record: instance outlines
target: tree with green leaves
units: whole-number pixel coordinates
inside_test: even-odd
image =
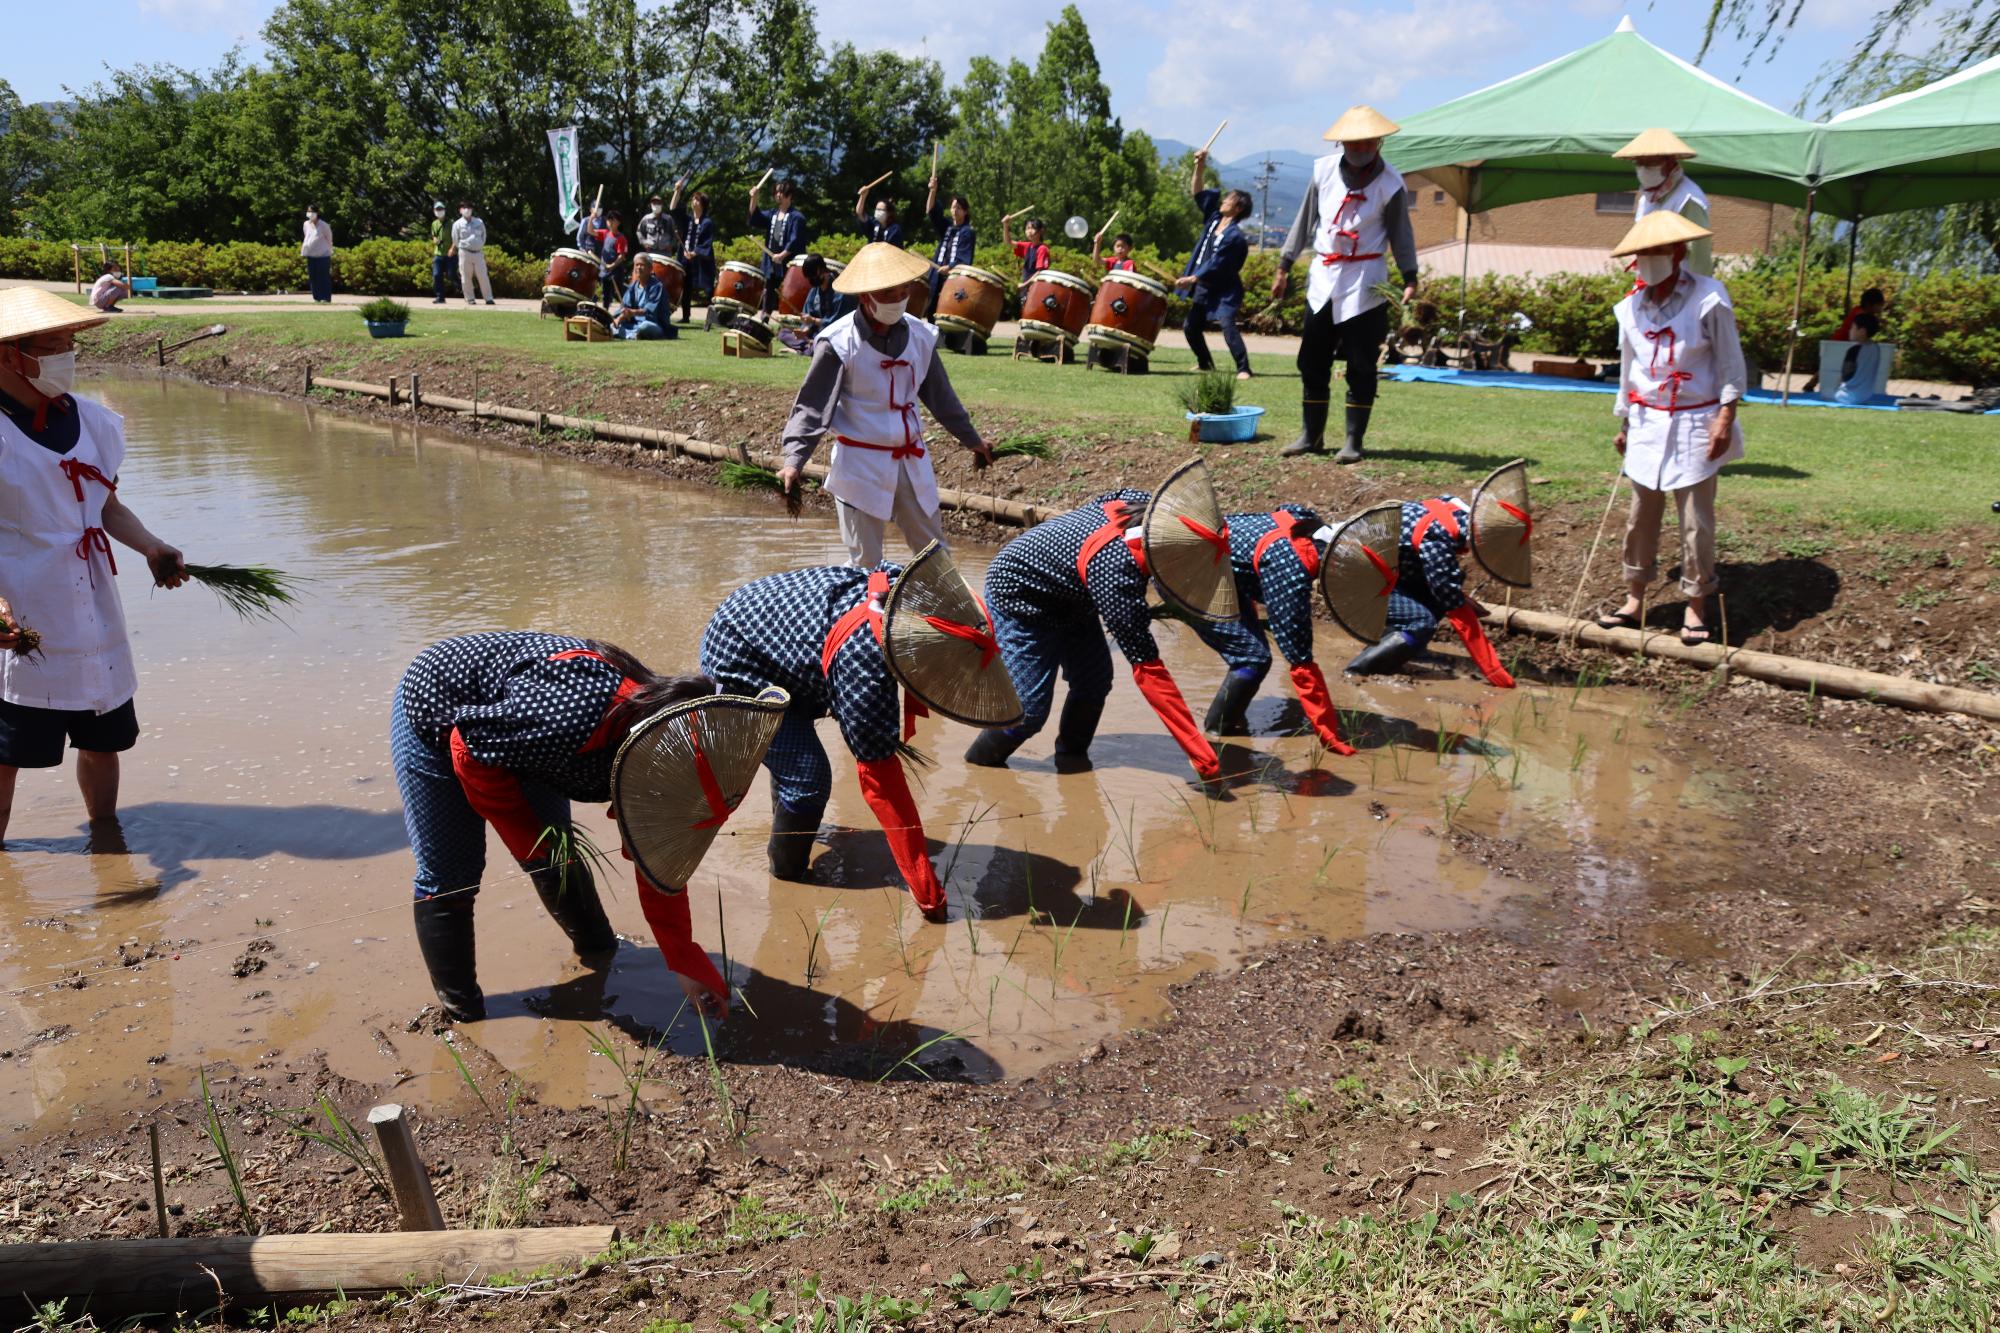
[[[1827,102],[1851,97],[1871,81],[1884,58],[1897,52],[1903,39],[1921,35],[1923,48],[1938,55],[1946,74],[2000,52],[2000,7],[1987,0],[1883,0],[1867,30],[1845,59],[1824,71],[1820,91]],[[1704,61],[1720,36],[1747,42],[1744,58],[1781,46],[1803,13],[1805,0],[1711,0],[1697,63]],[[1811,88],[1801,100],[1801,110],[1814,98]]]
[[[43,108],[23,102],[5,80],[0,80],[0,237],[24,234],[37,198],[56,159],[58,146],[52,120]]]
[[[828,211],[851,205],[862,186],[889,171],[895,175],[875,191],[875,198],[895,202],[908,230],[923,202],[933,142],[941,140],[951,125],[951,109],[941,68],[934,60],[901,56],[889,51],[860,52],[848,43],[834,48],[823,73],[825,100],[822,152],[826,175],[818,183]],[[829,229],[842,220],[836,216],[828,217]]]

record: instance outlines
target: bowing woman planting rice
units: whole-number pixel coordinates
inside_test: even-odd
[[[593,640],[536,632],[493,632],[446,639],[424,650],[405,672],[392,705],[391,747],[416,863],[414,917],[418,943],[439,1002],[454,1020],[483,1019],[486,1005],[477,980],[473,914],[485,865],[486,825],[492,824],[583,962],[605,966],[619,945],[593,884],[590,843],[572,830],[570,803],[613,800],[615,768],[626,760],[628,738],[708,706],[759,705],[755,700],[717,698],[707,677],[659,675],[616,646]],[[641,850],[636,873],[641,909],[690,1001],[717,1018],[727,1009],[726,985],[706,953],[694,942],[684,887],[692,862],[667,871]],[[615,811],[629,848],[632,828],[654,825],[675,784],[700,794],[708,815],[684,829],[703,833],[693,860],[741,797],[733,778],[721,778],[706,754],[738,750],[690,723],[673,734],[694,739],[679,778],[619,798]],[[750,769],[762,758],[762,743],[753,745]]]

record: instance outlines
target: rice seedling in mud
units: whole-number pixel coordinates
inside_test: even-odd
[[[924,1052],[943,1043],[962,1039],[964,1033],[960,1030],[950,1030],[924,1041],[913,1048],[899,1059],[874,1080],[877,1084],[884,1082],[906,1066],[928,1082],[931,1076],[917,1061]]]
[[[1212,854],[1217,851],[1215,816],[1215,802],[1208,799],[1204,803],[1209,813],[1206,827],[1185,793],[1177,791],[1174,795],[1197,835],[1205,850]]]
[[[255,1235],[260,1229],[254,1218],[243,1182],[238,1162],[229,1144],[221,1117],[212,1097],[204,1065],[198,1073],[200,1095],[204,1110],[203,1130],[215,1149],[221,1166],[226,1175],[246,1232]]]
[[[707,1071],[719,1118],[728,1137],[741,1143],[747,1136],[747,1121],[740,1120],[735,1110],[728,1083],[716,1055],[712,1030],[705,1014],[697,1007],[695,1014],[702,1033]]]
[[[1037,432],[1011,436],[996,443],[991,450],[995,460],[1012,457],[1026,457],[1041,460],[1052,460],[1058,456],[1059,448],[1050,434]]]
[[[1143,880],[1138,863],[1134,834],[1136,803],[1131,804],[1122,816],[1115,805],[1103,791],[1100,785],[1100,790],[1116,824],[1121,844],[1131,870],[1131,877],[1136,883]]]
[[[1569,768],[1572,774],[1579,771],[1586,759],[1590,745],[1588,735],[1578,735],[1572,750]]]
[[[621,1082],[622,1094],[605,1108],[613,1146],[613,1172],[621,1175],[627,1168],[632,1135],[641,1105],[641,1092],[657,1048],[645,1047],[636,1062],[628,1061],[624,1053],[607,1035],[586,1027],[585,1035],[592,1054],[602,1057],[616,1070]]]
[[[317,1105],[287,1113],[296,1119],[284,1120],[286,1131],[305,1141],[318,1144],[344,1158],[358,1169],[371,1190],[383,1198],[392,1197],[384,1167],[367,1141],[339,1111],[322,1091],[317,1096]]]
[[[6,616],[0,616],[0,633],[11,633],[17,637],[10,650],[14,655],[31,660],[41,657],[43,637],[38,631]]]
[[[1346,849],[1348,841],[1344,840],[1329,848],[1325,853],[1320,864],[1314,876],[1314,883],[1323,883],[1329,868],[1338,855]]]
[[[533,854],[546,855],[549,864],[558,870],[558,894],[567,892],[571,867],[580,863],[587,869],[595,869],[608,887],[618,882],[617,863],[583,830],[572,823],[561,827],[551,826],[545,827],[531,850]]]
[[[809,924],[803,913],[797,914],[802,926],[808,933],[808,953],[803,972],[804,981],[810,988],[817,976],[817,957],[825,926],[835,906],[830,902],[816,921]]]
[[[499,1162],[488,1179],[486,1193],[479,1207],[474,1226],[482,1230],[516,1228],[526,1225],[533,1219],[537,1191],[543,1178],[553,1164],[553,1156],[546,1154],[524,1169],[510,1154]]]
[[[300,586],[305,580],[268,567],[190,564],[183,563],[180,569],[188,578],[210,589],[227,608],[246,620],[262,619],[279,620],[278,608],[295,606],[299,599]]]
[[[1050,981],[1050,995],[1054,998],[1064,954],[1084,912],[1080,906],[1069,926],[1055,933],[1052,937],[1052,965]]]
[[[1164,955],[1166,947],[1165,940],[1167,923],[1172,907],[1172,902],[1163,904],[1160,919],[1158,933],[1158,949]]]
[[[725,488],[740,490],[767,490],[780,495],[789,516],[797,519],[803,511],[804,481],[791,491],[785,491],[776,472],[756,465],[733,461],[724,461],[719,465],[717,480]]]
[[[989,804],[982,810],[976,806],[970,820],[962,821],[940,878],[941,886],[948,887],[967,840],[976,829],[991,816],[997,808],[997,804]]]

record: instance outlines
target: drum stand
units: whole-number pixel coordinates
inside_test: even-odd
[[[1086,369],[1101,368],[1123,374],[1149,374],[1149,360],[1147,355],[1136,348],[1123,344],[1100,341],[1092,341],[1088,347]]]
[[[983,356],[987,354],[988,346],[987,339],[973,330],[950,331],[941,329],[939,343],[947,350],[964,355]]]
[[[1069,339],[1032,339],[1017,337],[1013,346],[1013,359],[1018,360],[1024,357],[1043,363],[1057,365],[1074,364],[1076,360],[1075,345]]]

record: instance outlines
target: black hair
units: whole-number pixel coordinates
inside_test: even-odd
[[[100,272],[104,274],[111,274],[119,271],[119,266],[116,262],[106,261],[101,266]]]
[[[1038,218],[1031,218],[1026,222],[1024,230],[1030,230],[1039,231],[1046,235],[1046,226],[1042,219]]]
[[[790,197],[795,194],[794,183],[787,179],[780,179],[773,186],[774,194],[780,194]]]
[[[1122,243],[1129,248],[1132,248],[1134,244],[1130,233],[1119,233],[1113,237],[1114,245]]]
[[[708,196],[702,191],[696,191],[689,198],[690,204],[698,202],[702,205],[705,211],[709,204]]]
[[[947,201],[948,208],[954,206],[963,207],[969,215],[971,211],[969,200],[961,194],[952,194]]]
[[[469,200],[465,199],[461,199],[458,204],[459,209],[465,209],[474,207],[473,203]]]
[[[1862,306],[1875,305],[1886,305],[1886,298],[1881,289],[1873,287],[1864,290],[1860,299]]]
[[[1855,316],[1852,326],[1865,330],[1871,338],[1879,335],[1882,325],[1880,317],[1873,313],[1865,311]]]
[[[622,214],[616,209],[606,211],[605,217],[607,224],[612,223],[618,223],[622,224]]]
[[[809,281],[817,285],[826,268],[825,262],[822,256],[816,253],[808,253],[802,262],[802,271]]]
[[[309,202],[306,206],[306,211],[317,214],[321,212],[320,206],[316,203]]]
[[[665,203],[663,197],[658,194],[653,194],[648,198],[648,203]]]
[[[1252,211],[1253,203],[1251,196],[1245,191],[1238,189],[1232,189],[1225,194],[1221,202],[1226,206],[1233,201],[1237,201],[1238,212],[1235,216],[1247,218]]]
[[[672,676],[654,672],[622,648],[604,641],[590,639],[585,641],[588,649],[596,653],[624,677],[637,683],[638,689],[609,709],[603,721],[609,736],[621,739],[640,721],[665,707],[716,692],[715,682],[703,675]]]

